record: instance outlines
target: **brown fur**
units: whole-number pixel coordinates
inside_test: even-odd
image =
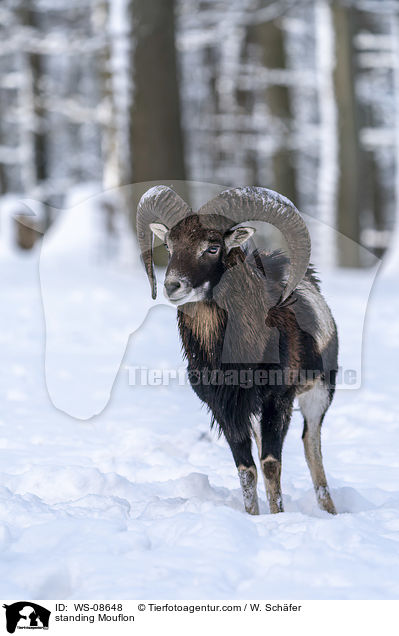
[[[178,312],[178,317],[179,327],[185,352],[189,359],[190,355],[189,337],[192,337],[200,346],[206,358],[209,362],[213,362],[215,348],[216,344],[222,336],[226,323],[226,314],[214,301],[202,301],[204,302],[189,303],[190,307],[186,305],[184,310]]]
[[[196,303],[197,304],[195,313],[191,323],[191,328],[194,336],[200,343],[201,347],[207,349],[208,353],[212,351],[215,343],[219,340],[223,328],[225,323],[224,314],[215,303],[203,302]]]
[[[288,339],[289,359],[289,363],[288,367],[291,369],[299,369],[301,365],[300,346],[300,334],[296,317],[291,308],[282,306],[283,307],[272,307],[269,311],[265,323],[269,327],[278,329],[280,333],[286,333]]]

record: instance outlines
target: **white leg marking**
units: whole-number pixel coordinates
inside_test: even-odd
[[[238,467],[238,471],[243,497],[245,509],[249,514],[255,515],[259,515],[259,510],[257,492],[257,472],[255,466],[247,467],[240,465]]]
[[[250,418],[251,426],[254,437],[258,449],[258,453],[260,459],[261,457],[261,435],[260,416],[251,415]]]

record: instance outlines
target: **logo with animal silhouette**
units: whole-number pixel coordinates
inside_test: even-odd
[[[8,633],[13,634],[16,629],[48,629],[49,621],[51,612],[47,609],[37,604],[30,601],[20,601],[9,605],[5,604],[3,606],[6,611],[6,626]]]

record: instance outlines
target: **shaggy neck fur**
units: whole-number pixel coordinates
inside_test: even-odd
[[[262,271],[250,261],[244,261],[245,256],[242,254],[233,256],[220,282],[213,290],[213,298],[205,301],[187,304],[178,310],[178,325],[185,355],[192,366],[218,368],[224,365],[277,365],[294,369],[300,367],[303,347],[301,332],[295,314],[295,307],[283,306],[275,307],[281,293],[281,281],[277,282],[268,272]]]

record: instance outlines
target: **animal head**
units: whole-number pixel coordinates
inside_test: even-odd
[[[137,233],[143,260],[152,290],[152,297],[156,298],[156,281],[154,273],[152,253],[153,235],[157,235],[166,245],[170,255],[165,281],[164,293],[169,300],[178,305],[203,300],[209,297],[213,288],[219,281],[225,271],[231,250],[241,247],[255,231],[251,226],[236,227],[252,220],[261,220],[271,224],[281,231],[287,242],[290,254],[290,264],[287,283],[280,301],[285,300],[302,279],[308,267],[310,255],[310,239],[305,223],[294,205],[286,198],[270,190],[256,187],[237,188],[226,190],[200,208],[196,214],[172,189],[165,186],[156,186],[147,191],[139,201],[137,216]]]
[[[200,215],[192,214],[181,221],[169,230],[165,225],[158,223],[150,223],[150,229],[166,246],[169,253],[169,261],[166,273],[164,287],[164,295],[172,303],[178,305],[188,302],[204,300],[211,297],[212,291],[217,284],[226,269],[228,256],[232,248],[236,248],[244,244],[256,230],[250,227],[242,227],[224,232],[216,227],[209,226]]]

